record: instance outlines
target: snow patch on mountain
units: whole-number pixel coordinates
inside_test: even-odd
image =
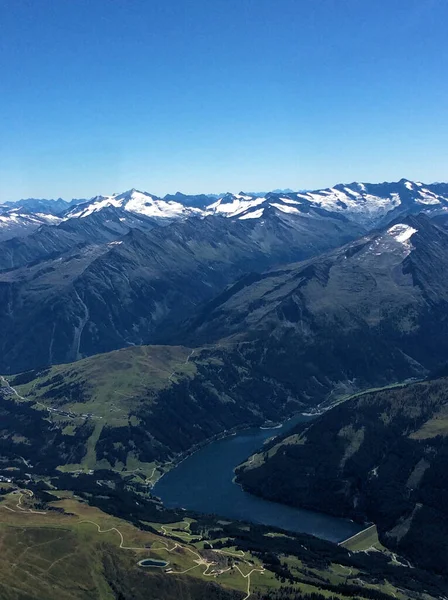
[[[246,213],[239,217],[240,220],[251,219],[256,219],[262,217],[264,212],[264,208],[261,208],[261,209],[254,210],[256,211]]]
[[[61,220],[60,218],[52,214],[35,213],[35,214],[22,213],[14,209],[0,213],[0,240],[3,241],[10,238],[23,236],[33,232],[43,225],[57,225]]]
[[[366,225],[380,218],[401,204],[401,200],[398,193],[393,193],[386,197],[382,197],[370,194],[363,190],[362,193],[352,189],[348,190],[347,186],[343,186],[344,191],[335,188],[314,192],[301,193],[297,194],[298,198],[306,200],[315,204],[319,207],[332,212],[343,212],[347,217]]]
[[[0,216],[0,227],[9,227],[14,225],[19,226],[35,225],[38,226],[49,223],[53,224],[61,222],[60,218],[53,215],[37,213],[38,214],[23,214],[13,211]]]
[[[189,216],[203,214],[199,208],[187,207],[180,203],[172,200],[166,201],[150,195],[146,193],[135,190],[131,191],[116,197],[125,209],[131,212],[142,214],[149,217],[158,218],[177,218],[183,216]]]
[[[75,209],[68,214],[66,218],[84,218],[107,207],[112,206],[119,208],[121,204],[113,195],[108,197],[97,197],[98,199],[93,198],[93,201],[86,206],[84,205]]]
[[[256,207],[265,202],[265,198],[251,198],[250,196],[234,195],[226,195],[210,205],[206,208],[206,212],[214,214],[222,214],[228,217],[235,217],[247,211]]]
[[[285,203],[289,204],[293,204],[300,205],[303,203],[296,200],[289,198],[281,197],[280,200]]]
[[[36,213],[36,216],[43,221],[46,221],[47,223],[51,223],[53,224],[61,222],[62,220],[61,218],[57,216],[52,214]]]
[[[408,225],[404,224],[396,224],[387,230],[387,233],[393,237],[396,241],[406,245],[410,239],[417,231],[416,229]]]
[[[418,204],[431,205],[441,205],[441,199],[436,194],[431,191],[426,189],[421,189],[423,190],[418,190],[418,194],[415,200]]]
[[[404,223],[398,223],[389,228],[384,232],[374,237],[366,249],[360,253],[360,260],[365,252],[374,256],[376,260],[383,255],[385,259],[392,254],[399,254],[403,259],[410,254],[413,249],[411,241],[412,236],[417,233],[417,229]]]
[[[272,203],[271,205],[281,211],[285,213],[296,214],[300,214],[300,211],[296,208],[292,206],[287,206],[283,204],[276,203]]]

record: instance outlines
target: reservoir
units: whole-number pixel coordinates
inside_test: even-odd
[[[169,562],[161,560],[149,559],[144,559],[140,561],[139,560],[138,565],[142,567],[157,568],[163,568],[169,565]]]
[[[304,532],[334,542],[339,542],[360,531],[363,527],[348,520],[334,517],[320,513],[291,507],[259,498],[243,491],[239,485],[233,483],[234,468],[263,446],[266,440],[276,435],[283,434],[298,423],[312,419],[310,416],[299,415],[276,429],[250,429],[211,443],[187,458],[176,467],[161,478],[154,488],[153,493],[161,498],[167,508],[183,508],[202,513],[214,514],[226,518],[252,522],[296,532]]]

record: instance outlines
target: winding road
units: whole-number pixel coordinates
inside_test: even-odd
[[[201,574],[206,577],[216,577],[230,571],[235,568],[244,580],[247,580],[246,595],[243,600],[248,600],[251,595],[251,577],[253,573],[265,573],[264,567],[257,568],[253,568],[246,574],[242,571],[239,565],[235,564],[224,569],[211,569],[219,563],[205,558],[195,550],[176,541],[171,549],[166,541],[155,542],[149,547],[142,547],[126,546],[123,534],[118,528],[114,527],[103,529],[97,522],[85,519],[78,522],[79,525],[86,524],[90,524],[97,528],[99,534],[114,532],[119,536],[120,540],[119,548],[123,550],[134,551],[138,552],[143,551],[149,552],[154,551],[172,553],[179,549],[192,555],[196,564],[182,571],[175,571],[168,569],[164,572],[168,575],[182,575],[201,567],[205,567]],[[18,501],[16,505],[17,510],[2,504],[2,506],[9,511],[18,513],[18,511],[36,514],[47,514],[46,512],[25,508],[22,504],[22,499],[26,496],[32,499],[34,495],[31,490],[25,489],[20,491]],[[211,550],[217,554],[228,556],[238,559],[252,566],[245,558],[246,554],[241,550],[233,552],[224,550],[213,549]],[[161,527],[163,535],[176,535],[172,531],[168,531],[166,526]],[[184,528],[184,535],[189,535],[190,523],[186,520]],[[158,542],[161,546],[155,547]]]
[[[201,575],[208,577],[216,577],[224,573],[232,570],[232,567],[209,572],[212,566],[217,564],[216,562],[207,560],[194,550],[177,542],[170,549],[167,543],[161,541],[162,547],[154,547],[154,544],[150,547],[129,547],[124,545],[124,539],[122,534],[118,529],[114,527],[104,530],[102,530],[99,524],[90,520],[83,520],[78,523],[81,524],[85,523],[95,525],[99,534],[115,531],[120,536],[120,543],[119,547],[124,550],[141,551],[161,551],[171,553],[179,549],[191,553],[195,558],[195,565],[182,571],[173,571],[171,568],[164,572],[169,575],[182,575],[202,566],[205,568]],[[265,568],[253,568],[249,573],[245,574],[236,563],[234,567],[247,582],[246,595],[243,600],[248,600],[251,595],[251,575],[256,572],[261,573],[265,572]],[[234,557],[244,561],[245,554],[242,550],[235,553],[222,550],[213,550],[215,553]],[[187,525],[189,529],[188,521]]]
[[[32,509],[28,509],[23,507],[22,504],[22,498],[24,497],[25,493],[26,492],[31,499],[34,495],[34,494],[31,490],[25,489],[27,490],[21,490],[19,493],[19,498],[18,502],[16,506],[20,511],[27,512],[35,514],[47,514],[46,511],[36,511]],[[1,506],[11,512],[17,512],[17,511],[11,508],[6,505],[2,504]]]

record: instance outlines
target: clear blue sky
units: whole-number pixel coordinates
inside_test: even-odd
[[[406,178],[428,181],[448,180],[448,0],[0,0],[0,201],[29,197],[83,197],[116,192],[135,187],[159,194],[180,190],[186,192],[211,192],[272,189],[277,187],[316,188],[352,180],[379,181]]]

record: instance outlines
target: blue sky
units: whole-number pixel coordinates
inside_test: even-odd
[[[117,192],[134,187],[160,195],[179,190],[190,193],[272,189],[277,187],[318,188],[341,182],[394,180],[404,177],[425,181],[448,180],[448,45],[446,41],[448,1],[442,0],[0,0],[0,201],[29,197],[82,197]]]

